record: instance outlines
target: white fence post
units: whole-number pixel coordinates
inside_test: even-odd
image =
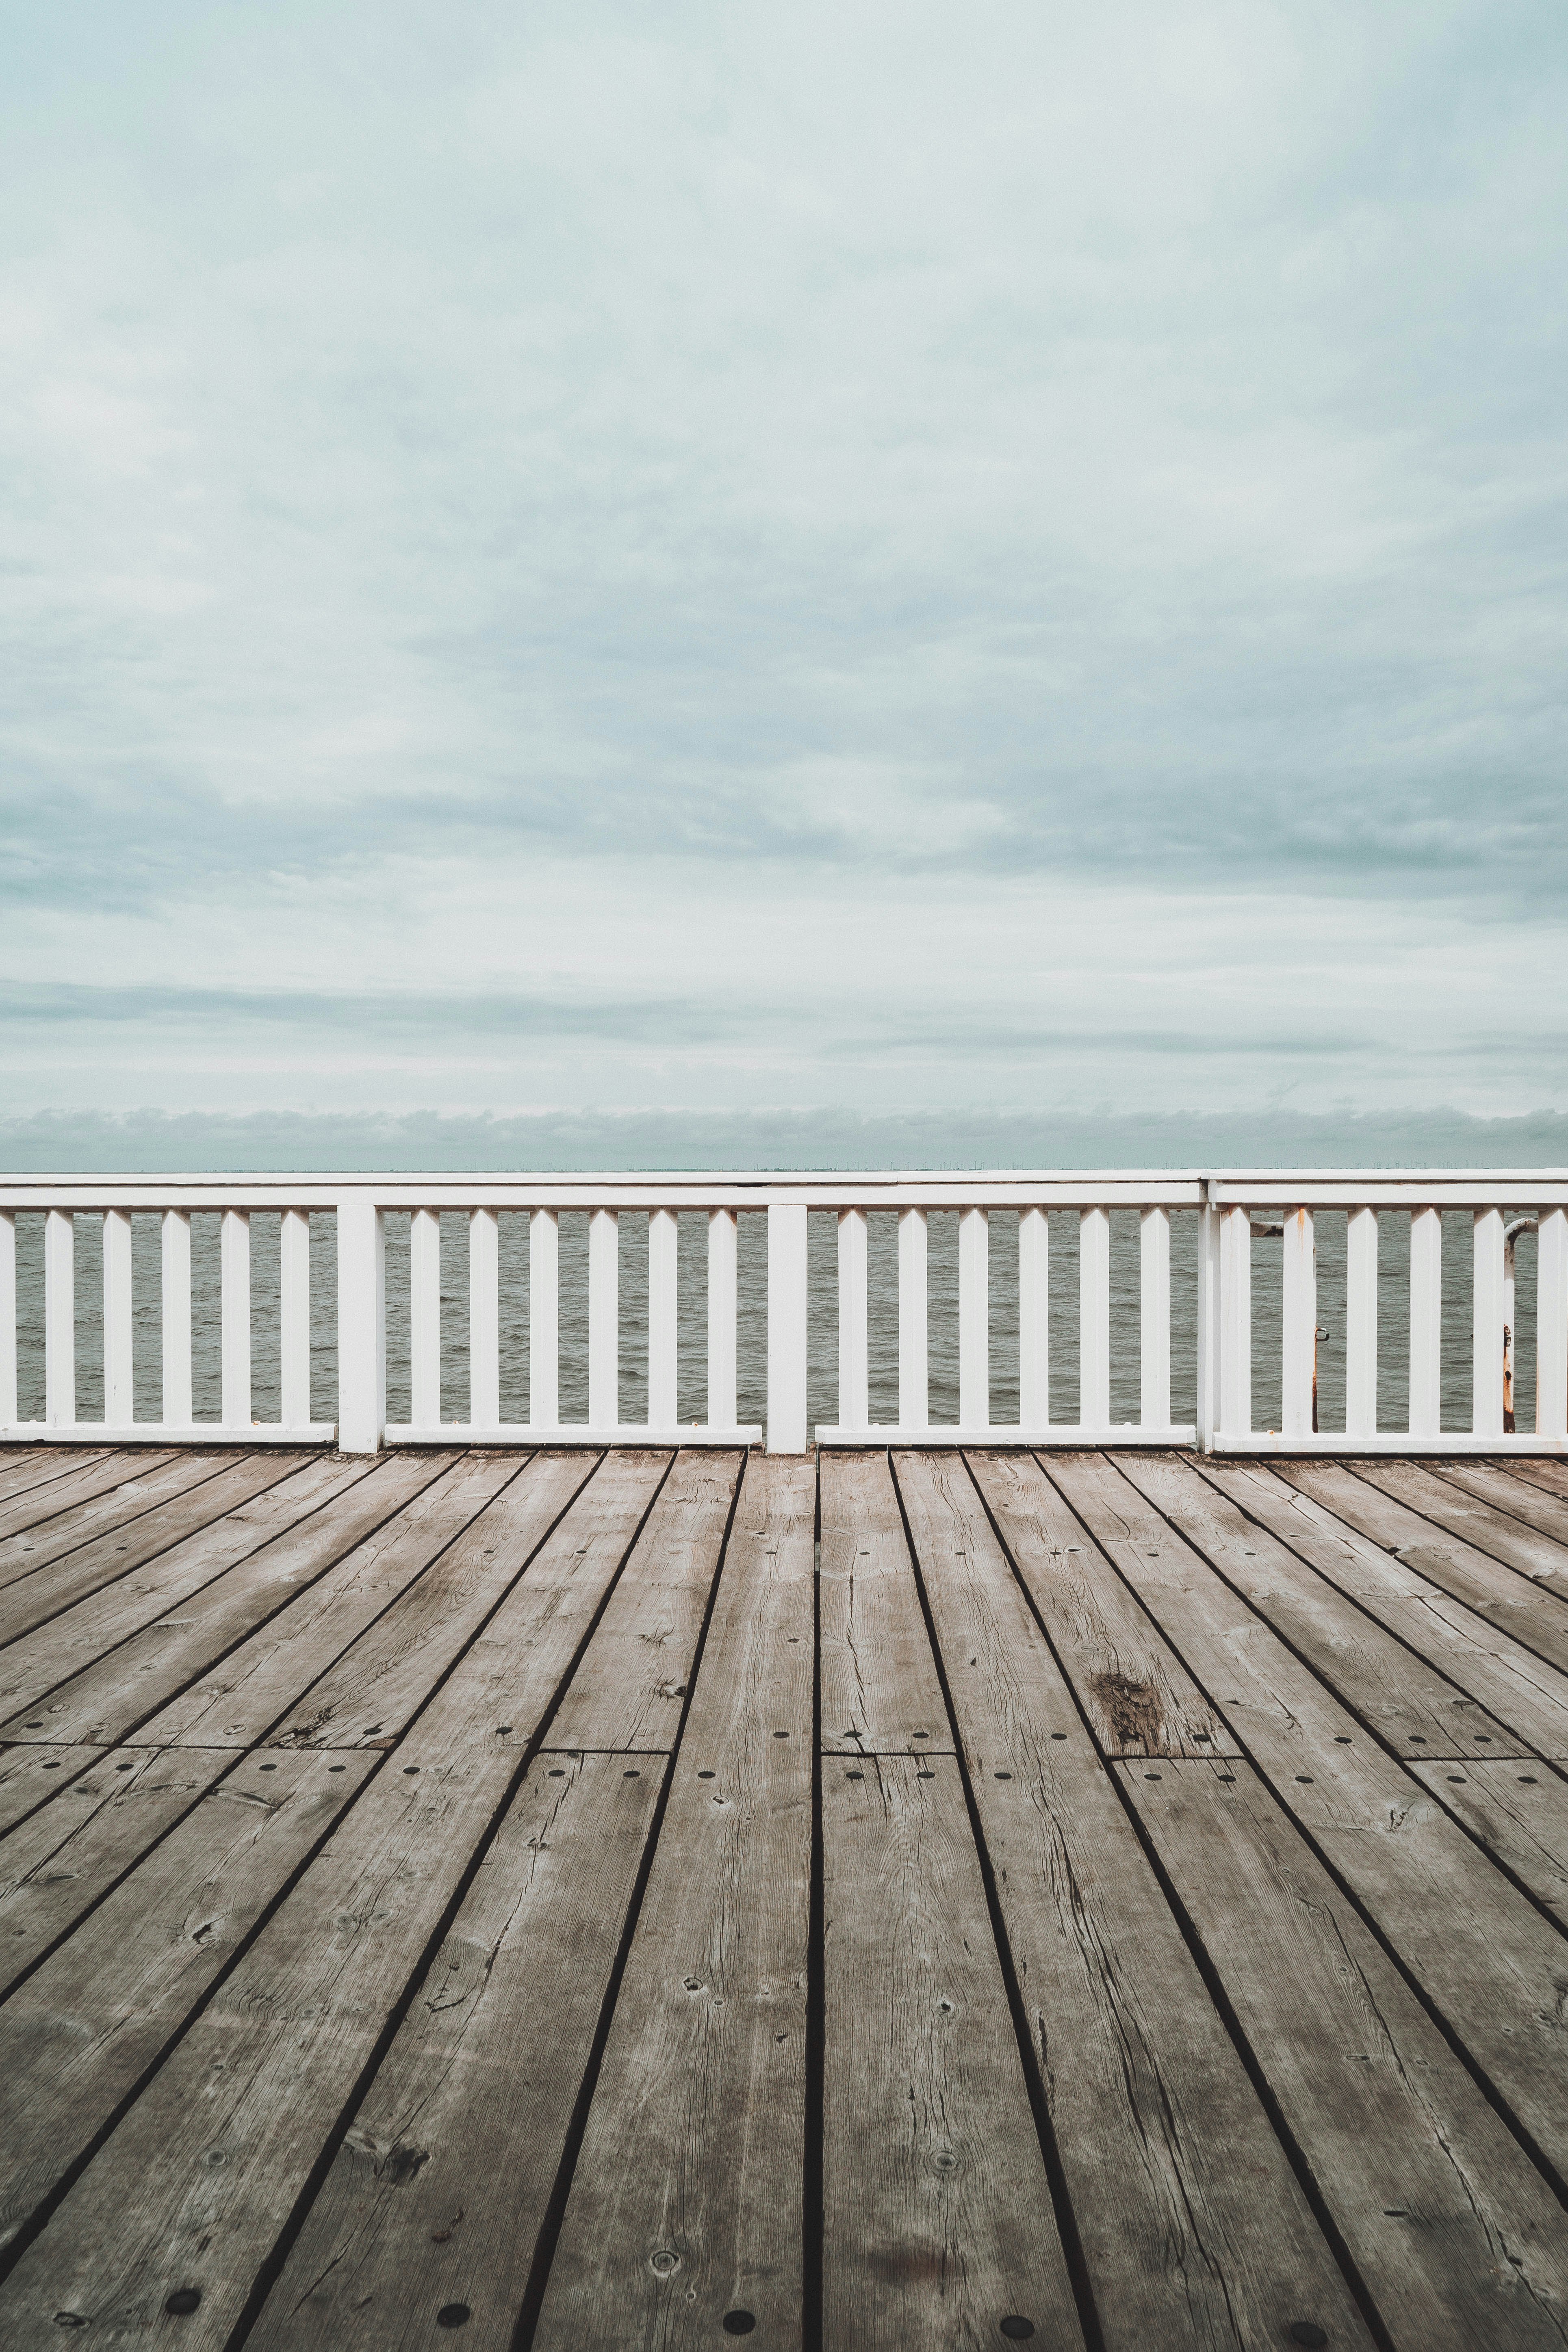
[[[1140,1214],[1140,1358],[1141,1361],[1140,1424],[1146,1429],[1166,1429],[1171,1425],[1170,1335],[1170,1212],[1161,1204],[1142,1208]]]
[[[187,1428],[193,1423],[191,1311],[191,1230],[189,1212],[169,1208],[162,1216],[162,1415],[166,1427]]]
[[[372,1200],[352,1197],[340,1200],[337,1209],[339,1399],[338,1403],[338,1447],[344,1454],[374,1454],[379,1450],[385,1423],[385,1284],[384,1213]]]
[[[469,1422],[471,1428],[489,1430],[498,1427],[500,1420],[499,1372],[499,1213],[491,1208],[480,1207],[470,1210],[468,1224],[469,1323]]]
[[[1047,1212],[1034,1205],[1019,1212],[1019,1422],[1022,1428],[1045,1431],[1049,1422],[1049,1234]]]
[[[1205,1454],[1213,1453],[1218,1420],[1221,1346],[1219,1238],[1219,1213],[1207,1197],[1197,1212],[1196,1434],[1199,1449]]]
[[[647,1259],[647,1423],[651,1430],[672,1430],[678,1423],[678,1263],[679,1228],[676,1212],[664,1207],[649,1212]]]
[[[959,1244],[960,1294],[960,1386],[959,1422],[963,1428],[977,1430],[989,1424],[988,1314],[988,1216],[984,1207],[973,1206],[961,1210]]]
[[[898,1229],[899,1249],[899,1425],[912,1430],[929,1426],[928,1345],[928,1227],[925,1209],[908,1206],[900,1210]]]
[[[807,1212],[804,1205],[775,1204],[768,1208],[767,1449],[770,1454],[801,1454],[807,1448]]]
[[[45,1295],[46,1419],[49,1426],[62,1428],[75,1423],[74,1214],[52,1209],[47,1213],[45,1234]]]
[[[286,1428],[303,1428],[311,1423],[310,1358],[310,1213],[306,1210],[289,1209],[282,1212],[280,1223],[280,1423]]]
[[[16,1295],[15,1214],[9,1211],[0,1212],[0,1427],[14,1425],[17,1420]]]
[[[1409,1349],[1410,1353],[1408,1430],[1412,1438],[1437,1437],[1441,1427],[1442,1238],[1440,1212],[1434,1206],[1411,1212]]]
[[[1501,1210],[1490,1207],[1473,1212],[1473,1393],[1472,1425],[1475,1435],[1492,1437],[1503,1434],[1504,1221]]]
[[[418,1208],[411,1214],[409,1255],[410,1319],[410,1416],[414,1427],[436,1428],[441,1422],[441,1369],[440,1348],[441,1302],[440,1222],[438,1211]]]
[[[1286,1213],[1283,1222],[1282,1277],[1282,1435],[1298,1440],[1312,1434],[1312,1403],[1317,1305],[1316,1300],[1314,1222],[1311,1211],[1299,1207]]]
[[[1079,1421],[1086,1429],[1101,1432],[1110,1426],[1110,1212],[1102,1207],[1088,1207],[1079,1213]]]
[[[737,1391],[738,1244],[737,1213],[733,1209],[719,1208],[708,1213],[708,1373],[707,1416],[710,1426],[728,1429],[738,1425]]]
[[[603,1208],[591,1211],[589,1229],[589,1427],[609,1431],[618,1424],[618,1223],[616,1211]]]
[[[132,1243],[132,1223],[129,1210],[110,1209],[104,1212],[102,1249],[104,1422],[108,1428],[128,1428],[134,1423],[132,1339],[133,1326]]]
[[[1219,1433],[1230,1437],[1245,1436],[1251,1433],[1250,1210],[1244,1204],[1228,1205],[1220,1212],[1219,1321],[1220,1327],[1218,1420]]]
[[[838,1370],[837,1424],[844,1429],[861,1431],[868,1425],[868,1381],[867,1230],[865,1211],[848,1207],[838,1213],[837,1350]]]
[[[226,1209],[222,1212],[220,1232],[221,1420],[224,1426],[249,1428],[251,1421],[249,1217],[246,1211]]]
[[[1349,1436],[1368,1437],[1377,1433],[1378,1303],[1378,1212],[1372,1206],[1351,1209],[1347,1217],[1346,1391],[1346,1432]]]
[[[1568,1210],[1558,1207],[1542,1211],[1539,1219],[1537,1268],[1537,1389],[1536,1435],[1559,1441],[1568,1435]]]
[[[530,1318],[529,1323],[530,1423],[537,1428],[559,1427],[559,1216],[555,1209],[533,1209],[530,1218]]]

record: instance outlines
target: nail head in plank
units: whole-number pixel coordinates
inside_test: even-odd
[[[369,1762],[355,1759],[336,1777],[314,1757],[276,1759],[277,1770],[264,1776],[259,1759],[243,1759],[10,1998],[2,2013],[7,2063],[0,2071],[0,2243],[9,2241],[87,2147],[182,2024],[363,1780]],[[102,2227],[134,2238],[147,2215],[134,2174],[114,2195]],[[25,2284],[7,2319],[0,2313],[0,2340],[18,2341],[34,2318]],[[194,2162],[202,2160],[181,2117],[172,2137]],[[79,2308],[70,2295],[56,2294],[47,2310]],[[275,1979],[268,1998],[269,2014],[279,1988]]]
[[[995,1946],[956,1759],[868,1757],[861,1778],[823,1772],[825,1964],[823,2334],[830,2345],[895,2344],[910,2351],[993,2340],[1000,2315],[1028,2319],[1037,2340],[1064,2348],[1083,2343]]]
[[[534,2342],[537,2347],[654,2338],[668,2347],[717,2342],[728,2311],[750,2310],[765,2342],[797,2342],[801,2328],[805,2039],[811,1855],[814,1479],[809,1465],[753,1455],[748,1463],[668,1807],[620,1991]]]
[[[1351,1906],[1245,1762],[1215,1769],[1173,1759],[1152,1782],[1135,1766],[1116,1768],[1197,1930],[1247,2039],[1394,2342],[1454,2351],[1546,2344],[1568,2282],[1568,2247],[1556,2199]]]
[[[827,1454],[820,1457],[821,1734],[825,1749],[892,1753],[950,1744],[946,1712],[914,1578],[899,1505],[885,1454]],[[913,1738],[917,1731],[932,1735],[930,1742]]]
[[[578,1759],[553,1776],[533,1764],[353,2117],[285,2265],[247,2340],[254,2352],[286,2347],[289,2352],[380,2352],[410,2327],[421,2339],[439,2311],[459,2305],[468,2310],[464,2346],[510,2347],[589,2056],[663,1778],[664,1759],[631,1781],[616,1758]]]

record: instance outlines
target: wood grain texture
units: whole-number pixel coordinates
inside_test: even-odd
[[[533,1764],[353,2117],[247,2344],[252,2352],[321,2347],[325,2352],[386,2352],[431,2344],[436,2313],[458,2304],[470,2311],[462,2343],[509,2352],[664,1776],[655,1763],[626,1779],[620,1758],[596,1757]]]
[[[952,1749],[951,1733],[887,1458],[879,1454],[825,1454],[820,1460],[821,1738],[829,1752],[929,1752]]]
[[[1029,1622],[1026,1604],[974,1497],[949,1461],[900,1455],[899,1465],[1001,1911],[1108,2352],[1149,2346],[1227,2347],[1286,2342],[1289,2322],[1313,2313],[1340,2346],[1368,2342],[1361,2318],[1110,1780]]]
[[[664,1752],[673,1748],[743,1458],[740,1454],[694,1449],[678,1454],[549,1731],[552,1747],[574,1751],[625,1749]]]
[[[127,1460],[132,1449],[97,1449],[79,1452],[62,1448],[29,1445],[0,1451],[0,1509],[37,1488],[107,1463]]]
[[[533,2345],[657,2344],[668,2349],[720,2343],[726,2314],[749,2312],[764,2344],[801,2341],[807,1961],[811,1861],[815,1477],[809,1464],[753,1455],[747,1465],[659,1839],[618,1999]]]
[[[1507,1465],[1509,1475],[1519,1477],[1547,1493],[1568,1500],[1568,1462],[1548,1457],[1510,1457]]]
[[[416,1462],[390,1460],[357,1478],[340,1470],[321,1490],[292,1479],[267,1492],[136,1572],[91,1596],[0,1655],[0,1706],[9,1701],[13,1711],[0,1736],[16,1739],[68,1738],[90,1724],[91,1737],[108,1745],[123,1739],[208,1662],[399,1509],[441,1470],[440,1456]]]
[[[1568,2276],[1568,2241],[1559,2203],[1350,1905],[1246,1764],[1207,1766],[1179,1762],[1117,1768],[1201,1937],[1231,2005],[1398,2352],[1475,2352],[1475,2347],[1560,2347]]]
[[[46,1805],[0,1843],[0,2000],[34,1962],[207,1792],[233,1759],[209,1750],[175,1757],[143,1748],[103,1753],[90,1769],[69,1780],[56,1803]]]
[[[1486,1710],[1469,1681],[1452,1678],[1476,1660],[1468,1632],[1495,1642],[1501,1637],[1443,1595],[1433,1596],[1458,1622],[1447,1632],[1447,1676],[1431,1662],[1430,1652],[1444,1649],[1441,1634],[1422,1645],[1421,1603],[1411,1574],[1380,1554],[1359,1561],[1354,1599],[1319,1568],[1335,1554],[1334,1536],[1307,1516],[1316,1507],[1251,1465],[1205,1465],[1202,1474],[1189,1463],[1129,1461],[1124,1475],[1388,1744],[1403,1755],[1511,1754],[1534,1745],[1517,1727]],[[1568,1714],[1550,1700],[1531,1715],[1533,1727],[1559,1738],[1568,1736]],[[1487,1686],[1529,1701],[1534,1691],[1494,1671]],[[1279,1520],[1299,1541],[1295,1549],[1275,1533],[1269,1520]],[[1531,1660],[1533,1683],[1549,1671]]]
[[[0,1597],[0,1626],[5,1643],[10,1643],[63,1616],[69,1609],[112,1587],[203,1530],[223,1522],[238,1531],[235,1537],[217,1536],[218,1548],[244,1541],[243,1507],[289,1476],[287,1466],[250,1455],[197,1485],[192,1490],[148,1509],[138,1520],[111,1529],[14,1583]]]
[[[1500,1874],[1455,1821],[1336,1704],[1323,1686],[1214,1574],[1177,1574],[1169,1528],[1119,1504],[1111,1480],[1133,1496],[1127,1480],[1105,1464],[1064,1465],[1063,1481],[1097,1538],[1125,1568],[1198,1678],[1219,1695],[1250,1674],[1253,1689],[1224,1703],[1249,1753],[1295,1821],[1307,1829],[1561,2174],[1568,2179],[1568,2043],[1557,2021],[1568,1996],[1568,1955],[1562,1936]]]
[[[1568,1756],[1568,1677],[1402,1560],[1352,1528],[1311,1497],[1259,1465],[1207,1462],[1199,1475],[1339,1593],[1343,1593],[1405,1645],[1384,1662],[1390,1675],[1400,1675],[1412,1701],[1426,1694],[1438,1723],[1424,1732],[1396,1695],[1391,1706],[1358,1676],[1339,1682],[1387,1740],[1415,1759],[1422,1754],[1484,1755],[1532,1750],[1542,1755]],[[1237,1568],[1234,1546],[1221,1563],[1253,1594]],[[1327,1650],[1313,1650],[1331,1679],[1339,1679]],[[1449,1696],[1429,1684],[1427,1667],[1444,1678]],[[1268,1576],[1272,1592],[1289,1577],[1282,1571]],[[1274,1619],[1289,1633],[1295,1621],[1279,1615]],[[1255,1544],[1261,1559],[1268,1557],[1265,1537]],[[1298,1646],[1309,1647],[1304,1631]]]
[[[1427,1464],[1433,1475],[1479,1501],[1568,1547],[1568,1499],[1514,1475],[1509,1467],[1497,1463],[1461,1461]]]
[[[1064,2349],[1083,2342],[993,1933],[956,1758],[882,1756],[825,1758],[822,1769],[825,1945],[823,2344],[832,2352],[865,2346],[992,2349],[1005,2316],[1030,2321],[1036,2339]]]
[[[1505,1865],[1568,1927],[1568,1781],[1546,1768],[1518,1759],[1500,1761],[1442,1760],[1413,1768],[1425,1787],[1469,1830],[1473,1836]]]
[[[968,1458],[971,1472],[1089,1718],[1102,1751],[1110,1755],[1180,1754],[1197,1756],[1232,1751],[1235,1744],[1223,1722],[1121,1580],[1107,1569],[1091,1540],[1032,1456],[975,1454]]]
[[[1556,1591],[1568,1598],[1568,1545],[1468,1493],[1463,1486],[1436,1475],[1420,1463],[1373,1460],[1354,1465],[1355,1475],[1448,1534],[1459,1537],[1480,1551]]]
[[[13,2328],[23,2342],[43,2301],[89,2311],[105,2342],[136,2342],[174,2285],[188,2285],[203,2297],[182,2337],[200,2346],[224,2344],[392,2015],[414,1991],[466,1874],[498,1825],[526,1755],[579,1648],[597,1599],[576,1582],[534,1584],[534,1572],[554,1549],[566,1561],[576,1547],[573,1509],[443,1681],[401,1742],[53,2214],[0,2294],[0,2340]],[[298,1757],[319,1775],[351,1758]],[[271,1750],[236,1768],[246,1773],[285,1760]],[[623,1517],[620,1558],[633,1535]]]
[[[335,1776],[321,1759],[242,1759],[11,1997],[1,2012],[7,2062],[0,2071],[0,2244],[6,2243],[109,2122],[116,2107],[161,2053],[302,1861],[352,1797],[369,1764],[353,1759]],[[121,2193],[121,2228],[136,2229],[137,2185]],[[0,2341],[22,2342],[33,2324],[19,2315],[16,2331],[0,2316]],[[174,2140],[193,2155],[181,2121]]]
[[[524,1472],[527,1464],[494,1454],[460,1456],[395,1517],[216,1661],[142,1727],[140,1737],[150,1745],[247,1747],[265,1738],[318,1679],[505,1487]]]
[[[498,1612],[510,1630],[500,1654],[515,1668],[524,1624],[532,1624],[563,1668],[607,1582],[621,1564],[637,1513],[630,1506],[651,1496],[664,1470],[662,1460],[535,1455],[522,1477],[511,1484],[288,1711],[268,1743],[282,1746],[384,1748],[393,1745],[442,1678]]]
[[[104,1751],[98,1748],[47,1748],[16,1745],[0,1748],[0,1838],[9,1834],[17,1823],[28,1819],[40,1807],[58,1797],[79,1774],[102,1761]]]
[[[289,1475],[291,1465],[286,1456],[269,1465],[252,1455],[221,1457],[184,1455],[155,1463],[145,1478],[132,1479],[45,1524],[11,1537],[0,1557],[0,1638],[8,1641],[75,1599],[154,1556],[174,1540]]]
[[[1244,1750],[1279,1774],[1311,1771],[1320,1759],[1347,1757],[1372,1744],[1363,1726],[1323,1682],[1299,1660],[1268,1624],[1224,1582],[1107,1457],[1074,1454],[1051,1459],[1048,1475],[1237,1736]]]
[[[1552,1590],[1439,1528],[1340,1464],[1301,1463],[1284,1459],[1274,1465],[1277,1475],[1320,1502],[1334,1515],[1556,1667],[1568,1672],[1568,1611]]]
[[[113,1499],[128,1485],[136,1486],[183,1462],[193,1465],[196,1474],[218,1465],[225,1457],[146,1450],[137,1447],[71,1463],[57,1458],[59,1475],[28,1484],[0,1505],[0,1562],[9,1562],[20,1536],[30,1531],[35,1535],[34,1559],[56,1556],[51,1547],[59,1541],[68,1549],[73,1528],[84,1524],[89,1536],[98,1527],[112,1523],[118,1508],[134,1512],[134,1499],[121,1507]]]

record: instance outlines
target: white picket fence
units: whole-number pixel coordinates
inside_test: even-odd
[[[744,1444],[764,1432],[737,1420],[738,1218],[766,1217],[766,1443],[773,1453],[830,1445],[1190,1446],[1226,1452],[1563,1452],[1568,1449],[1568,1177],[1560,1172],[1425,1172],[891,1174],[470,1177],[21,1177],[0,1181],[0,1442],[331,1443],[356,1454],[390,1444]],[[1474,1229],[1472,1426],[1441,1431],[1442,1211],[1468,1211]],[[1317,1305],[1314,1211],[1348,1213],[1345,1430],[1313,1429]],[[1377,1428],[1379,1214],[1407,1216],[1410,1225],[1409,1427]],[[959,1222],[958,1420],[929,1421],[927,1217],[956,1210]],[[808,1431],[807,1216],[831,1211],[837,1218],[837,1423]],[[869,1422],[867,1213],[880,1209],[898,1213],[898,1421]],[[681,1214],[707,1217],[707,1421],[677,1422],[678,1224]],[[499,1215],[529,1215],[529,1421],[500,1421]],[[1110,1221],[1113,1209],[1140,1214],[1139,1421],[1111,1425]],[[571,1211],[588,1213],[588,1401],[584,1423],[560,1421],[559,1217]],[[191,1214],[221,1216],[221,1417],[193,1421]],[[162,1221],[162,1413],[139,1423],[133,1412],[132,1216],[156,1213]],[[1252,1429],[1252,1242],[1272,1224],[1283,1238],[1281,1428]],[[1079,1419],[1049,1418],[1049,1213],[1078,1214]],[[1505,1433],[1505,1361],[1512,1329],[1510,1219],[1537,1224],[1537,1392],[1534,1432]],[[251,1416],[251,1219],[279,1218],[280,1419],[263,1425]],[[16,1217],[45,1215],[45,1420],[17,1421]],[[335,1214],[338,1293],[337,1421],[310,1421],[310,1212]],[[619,1420],[619,1223],[647,1221],[647,1420]],[[993,1422],[988,1246],[992,1221],[1018,1221],[1017,1422]],[[468,1418],[442,1420],[440,1220],[463,1216],[468,1242]],[[104,1420],[77,1420],[75,1220],[101,1218]],[[1197,1219],[1196,1423],[1171,1421],[1171,1218]],[[410,1215],[410,1422],[386,1423],[385,1218]]]

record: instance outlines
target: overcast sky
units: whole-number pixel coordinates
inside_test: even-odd
[[[1568,26],[1560,5],[1245,5],[638,6],[5,0],[0,111],[0,591],[4,595],[0,1106],[9,1111],[745,1111],[766,1106],[881,1114],[1531,1112],[1568,1108],[1564,1028]]]

